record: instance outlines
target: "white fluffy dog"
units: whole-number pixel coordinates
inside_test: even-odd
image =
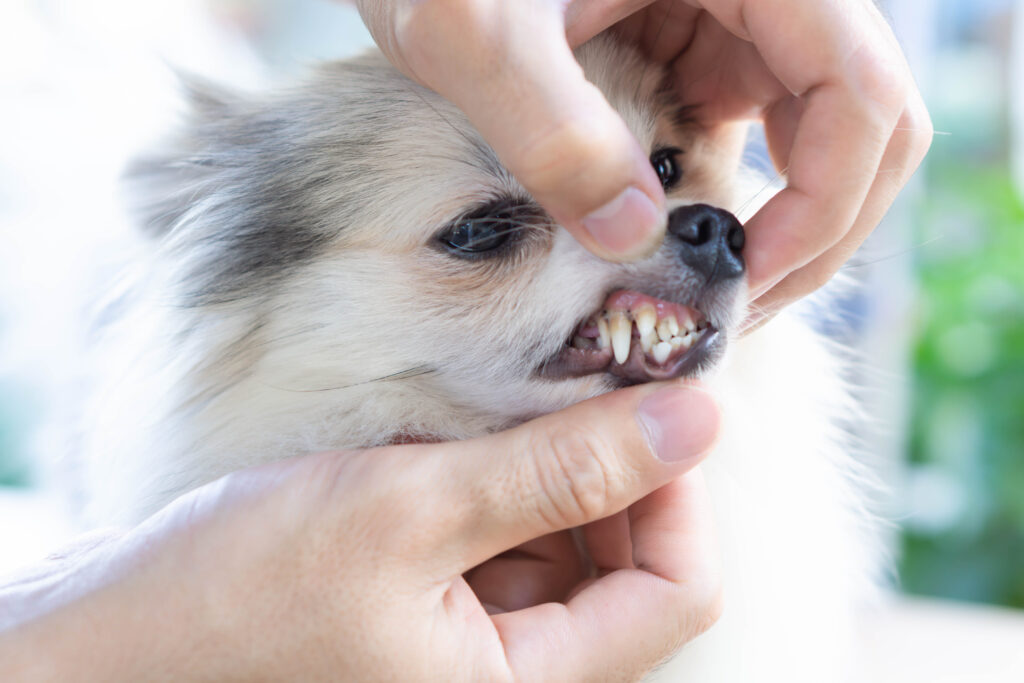
[[[715,389],[726,410],[725,438],[703,467],[718,513],[727,570],[727,607],[722,621],[659,673],[689,681],[841,681],[852,606],[869,583],[869,551],[850,463],[833,417],[849,410],[832,355],[795,314],[785,314],[746,338],[735,338],[745,299],[743,231],[734,213],[756,193],[744,187],[739,162],[746,132],[739,127],[706,130],[664,82],[662,70],[604,36],[578,50],[580,64],[648,149],[669,198],[670,228],[659,251],[627,266],[603,261],[586,252],[535,203],[456,108],[402,76],[377,53],[325,66],[298,88],[250,98],[193,86],[191,119],[163,149],[137,162],[129,176],[148,250],[103,310],[99,339],[102,384],[92,396],[84,433],[85,468],[92,520],[129,522],[147,515],[182,493],[238,468],[314,451],[409,441],[461,439],[504,428],[631,382],[699,375]]]

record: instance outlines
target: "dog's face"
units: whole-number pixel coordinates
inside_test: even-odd
[[[301,88],[259,101],[197,94],[195,116],[171,152],[139,162],[130,178],[150,186],[143,216],[150,232],[157,235],[180,304],[200,314],[249,320],[201,366],[221,384],[245,381],[284,396],[301,394],[335,402],[339,393],[371,400],[360,388],[371,387],[380,411],[393,402],[396,432],[460,437],[456,421],[471,431],[501,427],[628,383],[696,374],[716,364],[737,321],[744,293],[742,227],[728,210],[736,205],[734,178],[742,143],[734,131],[704,129],[688,116],[687,104],[661,87],[663,73],[604,37],[577,52],[586,74],[606,95],[648,150],[669,197],[670,219],[664,244],[650,257],[628,265],[605,262],[588,253],[529,197],[457,109],[399,75],[378,55],[328,67]],[[435,425],[417,401],[436,405],[456,419]]]

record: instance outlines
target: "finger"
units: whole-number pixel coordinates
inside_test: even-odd
[[[761,314],[748,322],[752,325],[762,318],[780,310],[785,306],[824,285],[856,251],[883,218],[904,186],[920,165],[931,143],[933,132],[931,121],[918,93],[913,92],[911,103],[901,117],[890,141],[864,205],[852,228],[839,242],[809,264],[789,274],[777,285],[755,301],[756,308]]]
[[[520,679],[581,680],[624,680],[637,678],[684,644],[707,629],[721,613],[721,572],[710,503],[699,471],[693,471],[649,495],[630,510],[636,569],[620,569],[593,582],[564,605],[546,604],[493,617],[512,669]]]
[[[438,483],[425,507],[436,512],[424,513],[426,520],[433,514],[445,516],[447,537],[431,543],[448,543],[451,549],[433,555],[465,565],[453,568],[461,572],[507,549],[552,532],[578,526],[612,515],[696,465],[717,439],[720,418],[717,405],[708,393],[692,385],[639,386],[607,394],[501,433],[465,442],[421,447],[425,470],[437,469],[436,473],[423,475]]]
[[[635,46],[650,60],[659,64],[665,64],[673,60],[693,39],[698,17],[703,13],[699,8],[689,6],[676,0],[603,0],[597,3],[590,0],[576,0],[569,4],[566,14],[566,35],[570,45],[576,47],[614,26],[614,33],[627,42]]]
[[[563,531],[530,541],[487,561],[466,574],[466,579],[481,603],[491,607],[491,612],[517,610],[546,602],[565,601],[573,587],[585,578],[585,565],[570,531]]]
[[[568,4],[565,16],[566,34],[569,44],[574,47],[578,46],[612,26],[626,19],[644,21],[646,18],[641,10],[650,5],[655,4],[653,0],[574,0]]]
[[[762,0],[756,3],[739,0],[704,0],[703,6],[734,35],[750,38],[765,66],[785,91],[778,99],[796,94],[803,102],[790,144],[772,139],[773,130],[785,129],[775,124],[767,130],[777,161],[779,148],[791,147],[784,166],[788,168],[788,187],[771,200],[748,224],[748,266],[752,290],[758,294],[838,243],[852,227],[871,189],[874,178],[911,87],[908,70],[892,34],[871,3],[834,0],[796,4],[782,0]]]
[[[582,532],[588,553],[600,576],[618,569],[633,568],[633,556],[628,509],[584,526]]]
[[[557,221],[593,252],[608,259],[627,260],[645,255],[661,241],[666,221],[664,193],[647,157],[627,127],[597,88],[585,80],[565,38],[564,3],[544,0],[508,3],[463,1],[459,2],[399,2],[390,10],[387,3],[362,3],[364,15],[379,43],[399,67],[458,106],[496,152],[501,161]],[[391,25],[394,30],[373,29],[373,23]]]

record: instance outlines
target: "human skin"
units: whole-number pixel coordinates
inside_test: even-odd
[[[634,387],[593,399],[502,433],[460,443],[405,445],[357,452],[317,454],[238,472],[189,493],[134,529],[99,533],[0,585],[0,657],[5,681],[272,680],[633,680],[716,621],[721,589],[710,506],[696,465],[715,442],[719,425],[718,406],[701,388],[678,384]],[[567,530],[579,526],[598,572],[585,571]]]
[[[683,101],[696,105],[697,120],[710,128],[754,120],[763,121],[772,159],[788,184],[748,222],[746,255],[753,306],[750,327],[827,282],[877,225],[925,155],[932,138],[931,121],[893,33],[871,0],[564,0],[358,0],[357,5],[374,38],[391,61],[407,75],[443,95],[463,110],[508,168],[564,227],[595,254],[618,261],[638,258],[659,243],[665,227],[665,197],[644,151],[598,90],[586,82],[570,50],[610,27],[668,69]]]

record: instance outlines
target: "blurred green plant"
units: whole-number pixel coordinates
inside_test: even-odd
[[[29,483],[31,469],[23,456],[24,450],[23,443],[25,438],[24,427],[26,418],[15,399],[16,393],[10,385],[0,381],[0,486],[23,486]]]
[[[13,382],[0,375],[0,486],[24,486],[30,482],[30,467],[24,456],[24,442],[26,438],[26,425],[30,416],[26,414],[28,408],[18,400],[18,392]],[[4,332],[4,320],[0,316],[0,339]]]
[[[924,517],[908,519],[904,535],[901,572],[904,589],[914,593],[1024,607],[1024,209],[1004,163],[972,167],[959,158],[932,158],[925,205],[919,212],[921,240],[927,245],[917,253],[920,303],[914,372],[915,380],[910,449],[909,489],[923,493],[930,510]]]

